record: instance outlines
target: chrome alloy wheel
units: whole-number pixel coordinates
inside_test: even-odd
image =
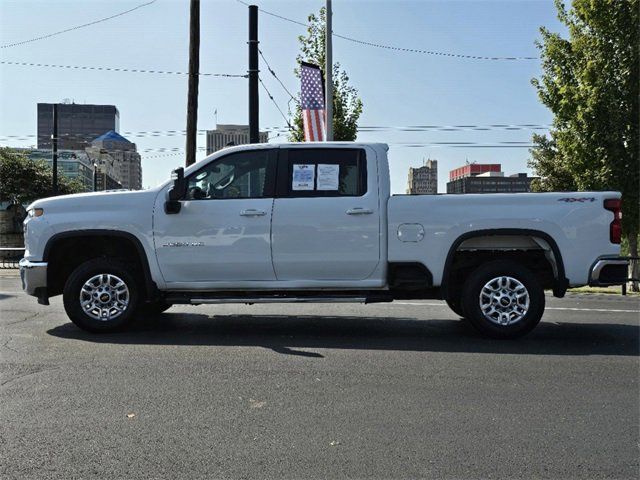
[[[501,276],[492,279],[484,285],[479,296],[480,309],[486,319],[498,325],[503,326],[512,325],[522,320],[529,310],[530,300],[529,293],[525,286],[518,280],[512,277],[506,276]]]
[[[130,300],[130,295],[128,287],[123,280],[116,276],[111,274],[100,274],[92,277],[83,284],[80,294],[80,301],[83,311],[93,319],[103,321],[109,321],[117,318],[126,311]]]

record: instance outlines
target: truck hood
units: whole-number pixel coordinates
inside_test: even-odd
[[[43,198],[35,201],[28,206],[27,210],[34,208],[40,208],[44,209],[45,213],[57,213],[69,211],[80,211],[109,209],[109,207],[128,206],[133,209],[140,207],[146,206],[155,199],[158,192],[157,189],[137,191],[120,190],[74,194]]]

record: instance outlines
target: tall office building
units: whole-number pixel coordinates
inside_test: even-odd
[[[447,194],[454,194],[487,193],[525,193],[531,191],[531,184],[535,177],[530,177],[525,173],[519,173],[507,176],[501,170],[501,164],[468,164],[450,171],[450,180],[447,184]]]
[[[414,168],[409,168],[407,194],[437,194],[437,188],[438,184],[437,179],[437,160],[428,159],[422,167]]]
[[[249,144],[249,127],[245,125],[219,124],[216,129],[206,131],[206,151],[208,155],[224,148],[230,144],[236,145]],[[259,132],[259,139],[260,143],[268,143],[268,132]]]
[[[114,178],[122,186],[119,188],[138,190],[142,188],[142,177],[141,158],[139,154],[136,150],[136,145],[114,131],[110,131],[93,140],[90,147],[85,149],[91,159],[97,163],[105,173]]]
[[[100,105],[65,103],[58,103],[57,107],[58,113],[58,149],[75,150],[82,150],[90,145],[91,141],[97,137],[109,131],[119,132],[119,111],[114,105]],[[53,103],[37,103],[37,149],[51,149],[51,138],[53,131]]]

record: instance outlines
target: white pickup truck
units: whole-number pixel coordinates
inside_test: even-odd
[[[74,324],[93,333],[120,329],[139,315],[159,314],[174,304],[290,302],[388,302],[397,299],[440,298],[484,335],[503,338],[522,336],[538,324],[545,308],[544,288],[561,298],[569,286],[622,284],[627,278],[627,260],[619,256],[620,230],[620,194],[615,192],[585,192],[526,194],[440,195],[411,196],[391,195],[386,144],[337,142],[245,145],[222,150],[188,168],[174,171],[173,179],[153,189],[69,195],[39,200],[30,205],[25,225],[25,256],[20,265],[24,290],[46,305],[49,298],[62,293],[65,310]]]

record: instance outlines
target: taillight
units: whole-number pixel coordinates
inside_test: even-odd
[[[614,213],[614,218],[610,225],[610,239],[611,243],[617,244],[621,243],[622,228],[621,223],[622,214],[621,209],[621,199],[606,199],[604,202],[604,208]]]

